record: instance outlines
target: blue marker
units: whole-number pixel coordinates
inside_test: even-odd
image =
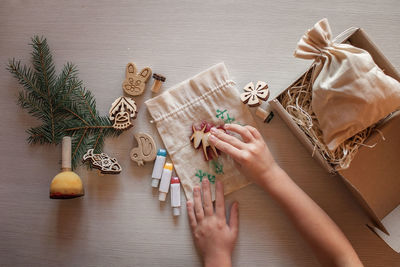
[[[166,159],[167,153],[168,152],[164,149],[159,149],[157,153],[157,156],[155,161],[153,170],[152,175],[152,187],[153,187],[157,188],[159,184],[163,170]]]

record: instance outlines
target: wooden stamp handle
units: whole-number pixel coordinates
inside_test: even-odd
[[[62,170],[67,171],[67,170],[71,170],[71,137],[67,136],[64,136],[62,142]]]

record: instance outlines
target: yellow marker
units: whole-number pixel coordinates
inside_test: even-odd
[[[71,137],[63,137],[62,144],[62,166],[61,170],[62,172],[55,176],[52,181],[50,187],[50,198],[55,199],[67,199],[72,198],[79,197],[84,195],[84,190],[82,182],[79,176],[71,170]]]
[[[165,201],[166,199],[167,194],[169,190],[171,177],[172,175],[173,164],[168,162],[164,165],[164,166],[159,189],[159,200],[161,201]]]

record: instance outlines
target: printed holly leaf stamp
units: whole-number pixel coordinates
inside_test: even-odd
[[[248,83],[244,88],[244,91],[240,96],[241,101],[245,104],[247,104],[251,107],[255,107],[260,105],[262,101],[266,101],[268,98],[270,93],[268,87],[267,83],[262,81],[258,81],[255,87],[253,83],[253,82]]]

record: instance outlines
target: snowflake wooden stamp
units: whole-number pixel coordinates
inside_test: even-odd
[[[96,154],[93,153],[94,149],[89,149],[85,155],[83,157],[83,161],[90,161],[91,165],[95,168],[100,169],[101,173],[110,174],[116,174],[120,173],[122,169],[118,162],[115,158],[110,158],[106,153]]]
[[[114,121],[113,128],[120,130],[124,130],[127,129],[133,125],[131,120],[135,119],[137,110],[136,104],[134,100],[128,97],[124,97],[122,96],[117,99],[113,102],[109,112],[109,117],[111,121]]]
[[[210,131],[211,128],[216,126],[210,123],[206,122],[202,122],[201,124],[197,126],[193,123],[192,128],[193,133],[190,139],[193,143],[193,145],[195,149],[199,148],[201,143],[202,147],[203,153],[206,160],[207,161],[211,159],[216,158],[219,156],[218,151],[213,145],[208,142],[208,139],[211,134]],[[219,126],[218,129],[220,129],[224,130],[222,126]]]
[[[144,92],[146,83],[149,79],[152,73],[152,72],[151,68],[147,67],[143,68],[140,73],[137,73],[137,69],[135,63],[132,62],[127,64],[126,71],[126,78],[122,86],[125,93],[132,96],[136,96],[140,95]]]
[[[156,146],[155,142],[151,136],[145,133],[138,133],[134,135],[134,136],[137,141],[138,145],[138,147],[133,148],[130,153],[131,160],[134,161],[140,166],[144,165],[144,161],[148,162],[151,161],[155,160],[157,153]]]
[[[240,96],[241,101],[245,104],[247,104],[251,107],[259,106],[261,104],[261,100],[266,101],[268,98],[270,93],[268,87],[267,83],[262,81],[258,81],[255,87],[254,86],[253,82],[248,83],[244,88],[244,92]]]

